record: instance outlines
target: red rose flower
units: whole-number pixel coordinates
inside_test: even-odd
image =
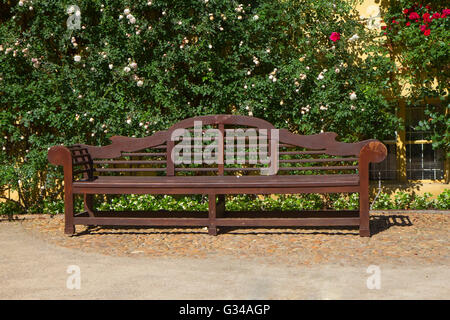
[[[421,25],[420,28],[420,29],[423,33],[427,28],[427,25]]]
[[[329,38],[334,42],[337,42],[335,41],[340,40],[340,34],[337,32],[332,32]]]
[[[388,27],[386,26],[382,26],[381,29],[384,30]]]
[[[442,13],[441,18],[443,18],[450,15],[450,9],[444,9]]]
[[[406,16],[409,12],[409,9],[404,9],[403,12]]]
[[[437,19],[441,17],[440,13],[437,12],[432,15],[432,19]]]
[[[430,15],[429,13],[425,13],[425,15],[424,13],[422,17],[424,21],[424,22],[428,23],[431,22]]]
[[[416,20],[420,19],[419,13],[418,15],[416,12],[412,12],[411,14],[410,12],[409,19],[412,20]]]
[[[406,26],[410,26],[410,24],[412,23],[408,22],[407,21]]]
[[[426,36],[429,36],[431,31],[430,29],[426,29],[424,32],[425,37]]]

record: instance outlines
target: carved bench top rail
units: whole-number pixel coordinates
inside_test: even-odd
[[[170,132],[176,129],[193,127],[195,121],[201,121],[206,125],[216,124],[239,125],[251,127],[256,127],[260,129],[276,129],[273,125],[264,120],[252,117],[232,115],[217,115],[213,116],[203,116],[186,119],[175,124],[166,131],[160,131],[150,136],[142,138],[136,138],[120,136],[114,136],[109,139],[113,142],[106,146],[93,146],[82,144],[77,147],[87,149],[92,159],[104,159],[121,157],[125,155],[134,156],[145,156],[146,154],[136,152],[147,148],[164,149],[168,148],[166,144],[170,136]],[[347,156],[358,156],[361,149],[364,145],[373,140],[367,140],[355,143],[346,143],[336,141],[337,134],[332,132],[328,132],[312,135],[300,135],[292,133],[285,129],[279,129],[279,147],[284,148],[303,147],[301,148],[313,149],[308,151],[280,151],[280,155],[285,154],[323,154]],[[161,151],[158,155],[162,155]]]
[[[171,126],[168,130],[170,133],[176,129],[185,128],[194,128],[194,122],[199,121],[202,123],[202,126],[215,125],[233,125],[238,126],[253,127],[261,129],[276,129],[273,125],[267,121],[262,119],[248,116],[232,115],[212,115],[208,116],[201,116],[189,118],[181,121]]]
[[[105,146],[94,146],[82,144],[67,147],[72,157],[73,175],[82,174],[84,178],[90,179],[94,175],[110,174],[124,172],[133,174],[138,172],[158,174],[164,173],[169,176],[179,174],[214,173],[218,175],[227,175],[239,172],[256,172],[261,170],[264,165],[248,163],[249,157],[259,154],[258,148],[265,147],[270,151],[270,146],[273,141],[271,134],[272,130],[277,130],[273,125],[265,120],[247,116],[229,115],[213,115],[189,118],[174,124],[168,130],[157,132],[151,136],[140,138],[114,136],[110,138],[112,144]],[[384,145],[375,140],[367,140],[355,143],[347,143],[336,141],[337,133],[329,132],[312,135],[301,135],[295,134],[285,129],[279,129],[278,138],[279,171],[291,174],[301,174],[305,172],[314,171],[318,174],[338,173],[358,170],[361,157],[360,152],[365,146],[368,156],[362,160],[373,162],[384,159],[386,152]],[[238,137],[234,136],[233,139],[245,139],[245,149],[241,154],[244,158],[244,164],[238,162],[231,165],[225,162],[213,165],[183,164],[173,164],[170,156],[176,142],[171,140],[171,134],[177,129],[184,129],[190,132],[196,132],[193,128],[197,121],[201,122],[204,136],[206,128],[216,127],[225,136],[231,127],[263,129],[267,132],[269,139],[266,143],[249,136]],[[56,164],[63,164],[64,153],[62,147],[52,147],[49,153],[49,160]],[[223,153],[227,139],[219,139],[217,145],[223,157]],[[194,136],[186,139],[192,141],[204,139]],[[191,152],[192,157],[203,153]],[[208,139],[206,144],[202,144],[202,148],[212,142]]]

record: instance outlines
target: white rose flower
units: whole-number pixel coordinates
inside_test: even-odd
[[[127,7],[124,11],[125,16],[126,15],[130,14],[130,11]]]
[[[258,15],[254,15],[253,17],[253,21],[254,19],[255,21],[259,19],[259,16]]]
[[[131,68],[127,66],[128,67],[126,67],[123,69],[125,73],[126,71],[127,73],[131,71]]]
[[[126,122],[127,124],[131,124],[132,120],[131,119],[127,119]]]
[[[350,97],[349,95],[350,100],[356,100],[357,98],[357,96],[355,92],[350,93]]]
[[[355,34],[348,40],[352,42],[353,41],[355,41],[359,39],[359,36],[356,34]]]
[[[109,69],[112,70],[113,68],[113,64],[109,64]]]
[[[324,78],[324,77],[322,73],[320,73],[317,78],[319,80],[325,79]]]
[[[137,85],[138,87],[142,87],[143,86],[143,82],[144,81],[141,80],[137,81]]]
[[[75,63],[76,62],[80,62],[81,60],[81,56],[79,55],[75,55],[74,58]]]

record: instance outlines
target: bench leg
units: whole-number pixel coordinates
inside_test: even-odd
[[[65,234],[70,235],[76,234],[75,233],[75,226],[73,222],[74,214],[74,195],[71,193],[65,193],[65,231],[64,229]]]
[[[218,202],[216,199],[216,195],[214,194],[210,194],[208,195],[209,205],[209,219],[208,234],[211,235],[216,236],[218,233],[218,229],[216,225],[216,218],[220,217],[223,215],[225,208],[225,196],[223,195],[218,195]]]
[[[88,213],[90,217],[95,217],[94,206],[94,198],[92,194],[84,194],[84,207],[85,209]]]
[[[368,188],[364,189],[366,190],[361,190],[360,193],[360,220],[359,233],[361,237],[370,237],[370,226],[369,205],[369,195]]]

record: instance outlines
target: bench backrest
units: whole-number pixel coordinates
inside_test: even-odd
[[[274,126],[265,120],[253,117],[232,115],[215,115],[190,118],[177,123],[165,131],[160,131],[148,137],[136,138],[117,136],[110,137],[112,144],[100,147],[80,144],[68,147],[73,157],[73,175],[82,174],[84,179],[93,179],[97,175],[110,174],[144,175],[202,175],[259,174],[264,167],[266,171],[279,158],[277,174],[324,174],[357,173],[360,149],[373,140],[350,143],[336,142],[336,133],[328,132],[312,135],[297,135],[285,129],[276,130]],[[238,142],[245,142],[245,148],[237,148]],[[232,154],[236,157],[233,164],[227,156]],[[271,163],[262,164],[263,155],[267,155],[266,160]],[[182,159],[171,156],[175,153],[181,155]],[[207,159],[207,155],[215,156],[215,160]],[[178,163],[181,159],[185,163]]]

